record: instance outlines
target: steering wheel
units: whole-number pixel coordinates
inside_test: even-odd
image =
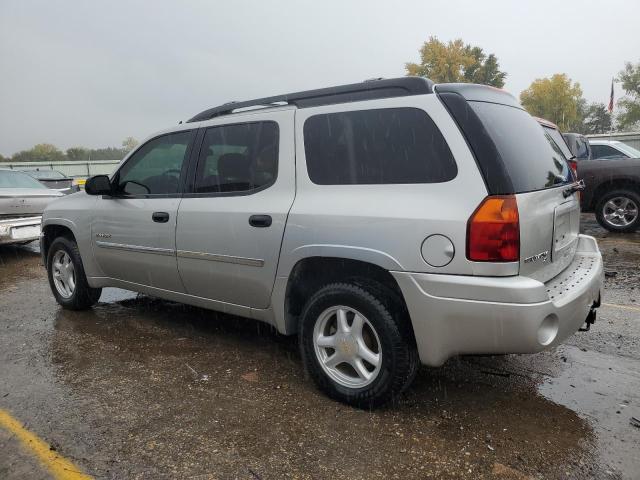
[[[171,169],[164,172],[163,171],[163,175],[168,176],[173,173],[174,173],[179,177],[181,173],[181,170],[177,169]]]

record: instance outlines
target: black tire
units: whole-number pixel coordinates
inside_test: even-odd
[[[335,283],[323,287],[308,300],[303,310],[300,321],[299,342],[302,357],[306,371],[320,389],[331,398],[359,408],[371,408],[379,406],[396,398],[405,390],[414,379],[419,363],[415,342],[404,309],[394,307],[395,300],[383,294],[384,288],[375,289],[351,283]],[[380,368],[374,380],[367,385],[359,388],[351,388],[340,384],[330,377],[323,369],[315,350],[313,335],[316,322],[324,311],[336,305],[340,305],[352,308],[363,314],[372,326],[379,339],[382,356]]]
[[[636,231],[640,226],[640,194],[634,190],[626,189],[620,189],[608,192],[598,199],[595,208],[595,213],[598,223],[604,228],[612,232],[627,233]],[[635,204],[636,214],[635,219],[628,225],[615,225],[608,221],[604,216],[604,210],[606,203],[615,198],[626,198]]]
[[[51,290],[58,304],[66,309],[73,310],[84,310],[89,308],[98,302],[102,291],[102,288],[93,288],[88,285],[77,243],[73,239],[66,237],[57,237],[51,244],[47,253],[47,274]],[[58,251],[63,251],[67,253],[71,259],[73,265],[75,280],[75,287],[72,294],[68,297],[63,296],[58,290],[54,282],[52,265],[55,256]]]

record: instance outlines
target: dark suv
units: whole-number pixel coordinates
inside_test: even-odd
[[[568,133],[563,135],[572,153],[576,157],[578,178],[584,180],[587,189],[582,193],[581,202],[582,210],[595,212],[596,218],[601,226],[612,232],[634,232],[640,227],[640,159],[622,158],[611,158],[607,157],[594,159],[591,147],[584,136],[574,133]]]
[[[591,148],[590,144],[588,140],[584,135],[576,133],[564,133],[563,136],[566,142],[574,156],[577,161],[585,160],[589,160],[593,157]]]

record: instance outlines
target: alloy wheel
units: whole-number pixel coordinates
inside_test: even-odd
[[[381,342],[371,322],[361,313],[351,307],[343,306],[333,306],[324,311],[316,321],[313,333],[313,342],[316,355],[321,367],[328,376],[340,385],[350,388],[360,388],[372,383],[379,374],[382,361]]]
[[[616,227],[625,227],[631,225],[638,217],[639,211],[638,206],[631,198],[620,196],[612,198],[605,203],[602,208],[602,214],[605,221],[610,225]]]
[[[54,255],[52,262],[52,270],[53,282],[58,293],[64,298],[70,298],[74,293],[76,286],[75,268],[72,260],[69,254],[63,250],[58,250]]]

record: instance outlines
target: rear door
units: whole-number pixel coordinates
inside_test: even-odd
[[[511,191],[516,194],[520,225],[520,273],[544,282],[552,278],[570,264],[576,251],[579,231],[580,212],[578,195],[567,190],[573,181],[565,155],[547,132],[524,110],[511,106],[488,102],[470,101],[471,107],[480,119],[496,147],[511,183]]]
[[[263,309],[269,307],[286,220],[295,195],[294,128],[294,110],[290,109],[268,113],[254,113],[243,116],[236,115],[212,122],[200,135],[199,150],[189,182],[189,191],[184,197],[179,208],[176,239],[178,268],[188,294],[225,303]]]

